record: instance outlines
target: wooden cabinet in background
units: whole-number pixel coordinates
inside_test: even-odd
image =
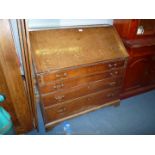
[[[124,83],[121,95],[122,98],[124,98],[138,94],[146,91],[155,88],[155,71],[154,73],[155,67],[155,37],[155,20],[135,19],[130,19],[126,20],[114,20],[114,25],[120,35],[127,50],[129,55],[129,59],[126,72],[125,77]]]
[[[155,35],[155,20],[153,19],[142,19],[138,20],[138,28],[141,28],[143,31],[142,35],[145,36]]]
[[[120,36],[123,40],[130,40],[143,38],[147,38],[154,37],[155,33],[155,19],[117,19],[119,20],[114,20],[114,25],[116,28]]]
[[[126,91],[130,90],[129,91],[133,90],[137,88],[140,88],[147,83],[147,76],[146,78],[149,66],[149,59],[146,57],[137,57],[135,58],[131,58],[128,63],[128,70],[126,72],[126,77],[124,81],[124,90],[122,91]]]
[[[150,61],[150,67],[148,73],[148,83],[151,85],[155,85],[155,55],[151,56],[151,57],[149,61]]]

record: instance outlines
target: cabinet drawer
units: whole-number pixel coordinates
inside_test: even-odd
[[[104,104],[109,101],[112,101],[119,98],[119,94],[120,90],[119,88],[115,89],[112,89],[104,91],[102,91],[89,95],[79,98],[75,100],[73,100],[69,102],[65,102],[61,104],[53,106],[54,107],[49,107],[44,109],[45,111],[45,117],[46,123],[66,117],[88,109],[93,108],[97,106],[100,106]]]
[[[71,69],[65,69],[63,70],[50,72],[50,71],[46,73],[44,73],[37,75],[38,82],[41,84],[49,83],[54,80],[58,80],[62,79],[71,78],[79,76],[85,76],[85,75],[94,73],[103,72],[110,69],[114,69],[119,67],[123,67],[124,65],[125,60],[121,60],[119,61],[108,62],[104,63],[106,62],[99,63],[94,65],[94,64],[89,66],[85,66],[77,68]]]
[[[70,89],[68,89],[61,91],[56,91],[52,93],[44,94],[41,95],[42,101],[45,107],[46,106],[50,106],[62,102],[73,99],[83,96],[100,91],[105,89],[119,87],[121,86],[122,78],[108,78],[110,79],[101,80],[93,82],[83,85],[77,86],[79,87],[74,87]]]
[[[43,94],[59,90],[65,89],[69,89],[76,86],[88,83],[89,82],[91,82],[101,80],[108,78],[122,77],[124,73],[124,68],[119,69],[113,70],[112,70],[96,74],[89,75],[84,77],[79,78],[79,77],[67,79],[62,80],[58,81],[51,82],[51,84],[44,85],[40,85],[39,83],[39,90],[41,94]]]

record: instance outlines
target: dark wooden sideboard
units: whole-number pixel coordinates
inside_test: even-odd
[[[147,91],[155,88],[155,20],[151,19],[132,19],[124,20],[126,19],[122,20],[114,20],[114,25],[123,41],[124,44],[127,50],[129,55],[129,59],[125,76],[125,78],[123,86],[121,93],[121,98],[125,98],[128,97]]]
[[[120,98],[120,91],[122,86],[128,55],[124,46],[117,32],[113,26],[107,26],[105,27],[74,28],[62,29],[38,30],[29,32],[30,35],[31,51],[35,68],[35,73],[39,90],[42,111],[46,129],[48,129],[52,126],[66,119],[100,108],[104,106],[118,103]]]

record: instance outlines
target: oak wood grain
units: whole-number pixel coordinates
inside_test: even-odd
[[[68,103],[64,102],[65,103],[61,103],[58,105],[56,105],[52,107],[45,108],[45,115],[46,123],[48,123],[55,120],[68,116],[73,114],[78,113],[84,110],[98,106],[99,106],[109,101],[117,99],[120,91],[120,89],[118,88],[109,90],[103,91],[101,91],[82,97],[79,98],[74,100],[68,101]]]
[[[59,29],[43,30],[31,31],[30,34],[31,51],[35,68],[35,72],[40,95],[41,107],[45,124],[46,127],[71,117],[92,109],[96,109],[99,107],[101,107],[108,102],[117,101],[119,100],[120,92],[125,71],[127,59],[128,55],[125,48],[116,31],[112,26],[107,27],[98,27],[80,28]]]
[[[74,66],[69,68],[61,69],[54,71],[45,72],[40,74],[37,74],[37,76],[39,83],[43,84],[41,85],[48,83],[52,81],[56,81],[56,80],[72,78],[76,77],[85,76],[89,74],[93,74],[97,73],[111,70],[111,71],[123,67],[125,68],[125,63],[124,59],[122,60],[117,60],[107,61],[103,61],[99,63],[86,64],[82,66]]]
[[[109,88],[113,88],[118,87],[121,85],[122,79],[121,77],[116,77],[118,78],[110,78],[93,82],[83,84],[73,88],[64,90],[56,91],[52,93],[42,94],[41,96],[44,106],[49,106],[70,100],[93,93],[97,92],[98,91],[105,90]]]
[[[76,86],[90,82],[96,81],[108,78],[111,78],[120,77],[124,75],[124,68],[119,68],[115,70],[109,70],[105,72],[101,72],[94,74],[89,74],[85,76],[79,77],[70,78],[61,80],[53,81],[52,81],[49,83],[43,84],[45,85],[38,84],[40,93],[46,93],[56,91],[56,90],[69,89]]]
[[[5,83],[8,89],[6,94],[6,98],[10,99],[11,103],[5,103],[8,104],[12,104],[14,111],[8,111],[15,114],[13,115],[16,115],[16,119],[18,120],[19,124],[17,127],[15,122],[15,126],[17,133],[23,133],[32,129],[33,127],[32,121],[32,117],[28,103],[23,81],[20,72],[20,68],[19,63],[14,44],[12,33],[9,20],[0,20],[0,56],[1,74],[3,74],[5,81]],[[0,81],[3,82],[4,82],[4,81]]]
[[[124,58],[128,56],[122,42],[118,36],[117,31],[116,33],[115,29],[111,26],[107,27],[87,28],[79,29],[75,28],[71,29],[46,30],[34,31],[30,32],[31,47],[32,49],[33,57],[35,64],[37,74],[38,73],[45,72],[45,71],[59,69],[74,66],[108,60],[120,58]]]
[[[30,108],[31,108],[31,111],[33,118],[34,129],[35,128],[39,129],[38,128],[38,124],[36,102],[36,97],[34,91],[35,84],[34,83],[32,63],[32,57],[30,49],[29,36],[27,25],[27,24],[26,20],[22,19],[18,19],[17,21],[19,36],[20,43],[21,49],[21,53],[23,65],[24,71],[25,81],[27,96]]]

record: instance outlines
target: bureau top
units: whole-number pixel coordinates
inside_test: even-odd
[[[123,58],[127,57],[128,55],[124,46],[116,31],[111,25],[107,27],[98,27],[84,28],[80,28],[60,29],[46,30],[30,31],[30,38],[31,48],[35,67],[37,73],[46,72],[44,71],[59,69],[68,67],[81,65],[93,63],[108,60]]]

